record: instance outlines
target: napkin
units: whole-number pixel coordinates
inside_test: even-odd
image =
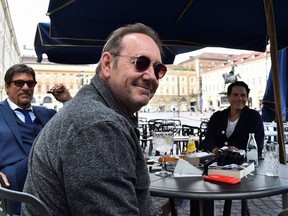
[[[176,166],[174,170],[174,177],[189,177],[202,176],[203,171],[202,171],[196,167],[191,164],[187,161],[180,158],[178,161]]]

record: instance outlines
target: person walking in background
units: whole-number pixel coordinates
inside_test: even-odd
[[[139,132],[136,128],[137,120],[135,113],[145,106],[154,95],[159,84],[159,80],[165,75],[167,68],[161,63],[162,45],[156,33],[151,28],[139,23],[120,27],[110,35],[103,49],[101,57],[96,69],[96,73],[89,84],[80,89],[76,96],[65,106],[58,113],[45,127],[35,141],[30,155],[29,162],[28,176],[25,184],[24,191],[39,197],[48,207],[53,215],[145,215],[157,215],[158,211],[152,203],[149,191],[149,176],[147,167],[139,141]],[[28,204],[24,204],[22,215],[36,215],[38,211]]]
[[[203,142],[203,148],[213,153],[217,154],[219,149],[224,146],[228,146],[232,150],[246,150],[247,140],[248,142],[249,133],[254,133],[255,137],[258,147],[258,152],[259,158],[262,154],[262,151],[264,143],[264,128],[262,119],[259,113],[255,110],[249,108],[246,104],[248,100],[250,90],[248,86],[245,82],[240,81],[236,81],[228,86],[227,92],[227,96],[230,106],[226,109],[222,111],[218,111],[213,114],[210,119],[204,141]]]
[[[35,84],[37,84],[34,70],[30,67],[24,64],[17,64],[10,67],[5,74],[4,80],[5,82],[5,88],[8,98],[1,102],[0,103],[0,171],[6,175],[10,184],[10,189],[18,191],[22,191],[27,174],[28,164],[28,157],[34,140],[40,131],[56,112],[47,108],[38,106],[32,106],[31,103],[33,96]],[[65,91],[57,95],[56,99],[63,102],[72,98],[66,88]],[[20,214],[20,203],[15,202],[13,205],[13,214]]]

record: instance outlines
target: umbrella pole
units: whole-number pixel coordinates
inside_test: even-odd
[[[270,49],[272,68],[274,96],[275,112],[276,119],[277,123],[277,131],[279,147],[279,159],[280,163],[285,165],[286,163],[285,143],[284,134],[284,129],[283,120],[282,109],[280,93],[280,86],[279,69],[278,54],[277,43],[276,30],[273,9],[273,1],[271,0],[263,0],[265,11],[266,16],[267,24],[268,35],[270,40]]]

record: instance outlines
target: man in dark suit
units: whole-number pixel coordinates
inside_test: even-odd
[[[43,107],[30,105],[33,97],[34,89],[35,85],[37,84],[34,70],[30,67],[24,64],[17,64],[10,67],[7,71],[4,78],[5,84],[5,88],[8,98],[1,102],[0,103],[0,172],[4,173],[7,177],[12,190],[22,191],[27,174],[28,164],[28,156],[30,152],[33,141],[41,130],[57,111]],[[63,90],[62,92],[53,93],[54,97],[59,101],[65,102],[71,99],[69,92],[64,86],[61,86]],[[20,214],[20,203],[13,203],[13,214]]]

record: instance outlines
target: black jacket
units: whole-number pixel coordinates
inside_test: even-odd
[[[212,115],[208,124],[207,132],[205,138],[203,142],[203,147],[205,150],[212,151],[216,147],[220,148],[224,146],[234,146],[240,149],[246,150],[246,147],[248,139],[249,133],[254,133],[255,137],[258,147],[259,156],[261,156],[264,142],[264,128],[262,119],[260,115],[257,111],[250,108],[246,106],[243,110],[233,132],[229,138],[226,137],[226,130],[228,122],[228,116],[230,111],[230,107],[222,111],[217,111]]]

